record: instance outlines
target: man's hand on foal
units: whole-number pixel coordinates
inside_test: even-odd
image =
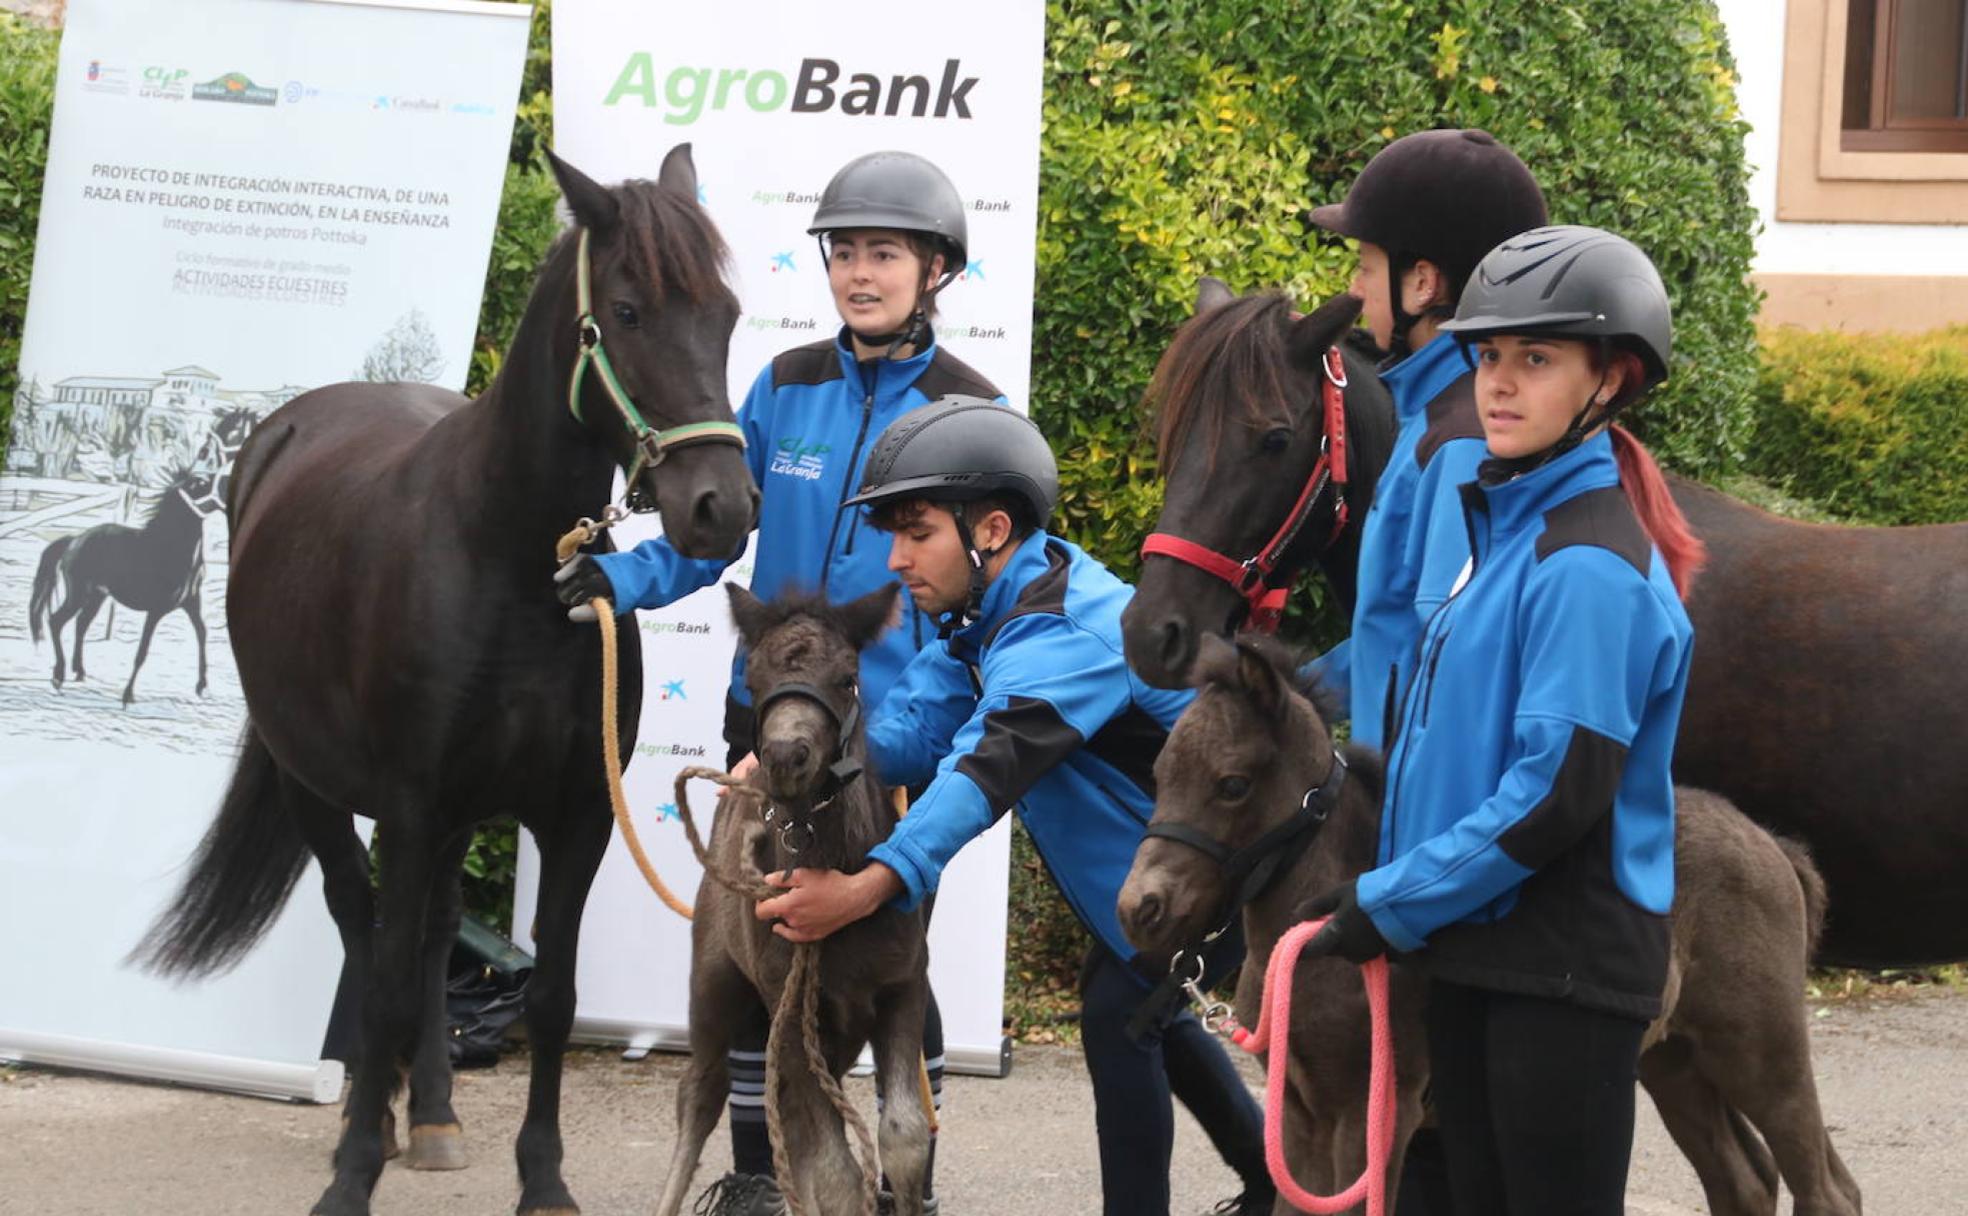
[[[756,918],[773,923],[774,934],[794,943],[820,941],[859,919],[867,917],[906,889],[898,876],[886,866],[876,861],[853,875],[839,870],[799,868],[765,875],[766,882],[787,892],[758,902],[755,906]]]

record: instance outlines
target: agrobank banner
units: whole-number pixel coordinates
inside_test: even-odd
[[[839,325],[815,240],[805,233],[824,186],[839,166],[864,153],[896,148],[924,155],[948,173],[968,206],[969,263],[939,298],[938,340],[1025,408],[1028,395],[1043,51],[1043,0],[1016,0],[984,9],[881,3],[840,8],[753,0],[707,5],[645,0],[557,0],[553,12],[556,150],[600,180],[654,176],[667,149],[691,142],[705,204],[731,247],[733,281],[744,310],[732,343],[728,382],[735,405],[770,358],[787,348],[833,337]],[[724,591],[713,587],[664,610],[641,613],[646,673],[640,744],[626,783],[644,842],[670,885],[688,898],[700,875],[675,818],[671,785],[680,766],[723,762],[722,707],[735,642]],[[648,1045],[683,1046],[687,1012],[688,926],[655,901],[617,839],[589,899],[579,977],[581,1034]],[[953,1069],[996,1073],[1000,1067],[1008,823],[1003,822],[960,854],[945,878],[931,934],[931,967]],[[795,475],[814,462],[799,436],[782,436],[771,463]],[[520,934],[530,923],[536,869],[523,855],[515,922]],[[708,815],[713,790],[693,793],[693,809]],[[640,519],[624,537],[628,544],[653,533]],[[749,560],[732,567],[727,580],[748,580]]]
[[[318,1058],[342,954],[312,867],[265,941],[236,971],[206,984],[167,986],[122,962],[170,895],[221,801],[245,715],[225,621],[227,531],[218,482],[239,439],[279,404],[316,385],[356,379],[407,379],[463,387],[501,188],[530,16],[526,6],[438,0],[70,0],[64,33],[10,450],[0,480],[0,959],[0,1056],[329,1100],[339,1090],[341,1066]]]

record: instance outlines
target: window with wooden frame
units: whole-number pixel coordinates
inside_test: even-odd
[[[1968,152],[1968,0],[1847,0],[1840,149],[1849,152],[1902,152],[1929,153]]]

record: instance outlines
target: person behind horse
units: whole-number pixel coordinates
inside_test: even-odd
[[[821,589],[832,603],[845,603],[891,582],[884,541],[845,500],[861,480],[868,440],[905,413],[951,392],[1003,400],[997,388],[938,344],[930,323],[937,297],[968,265],[964,200],[938,166],[909,152],[880,151],[852,159],[828,181],[807,231],[817,238],[842,326],[834,338],[784,351],[761,370],[738,414],[754,479],[762,489],[751,590],[766,601],[790,589]],[[664,606],[716,581],[739,555],[721,560],[686,560],[659,537],[622,553],[578,557],[557,575],[559,593],[575,619],[593,619],[589,599],[607,595],[619,611]],[[772,1172],[762,1099],[768,1019],[763,1009],[735,1042],[730,1061],[734,1172],[715,1183],[707,1207],[720,1216],[772,1216],[784,1209]],[[914,654],[935,636],[934,624],[911,605],[899,625],[861,653],[860,692],[866,704],[876,705]],[[744,679],[745,653],[736,652],[723,725],[730,768],[753,750],[754,720]],[[932,1088],[939,1101],[943,1071],[940,1015],[932,995],[924,1041]]]
[[[1473,553],[1422,637],[1422,659],[1403,699],[1392,738],[1377,867],[1299,908],[1303,916],[1333,915],[1305,950],[1361,961],[1392,949],[1431,978],[1425,1016],[1432,1064],[1431,1097],[1458,1216],[1535,1212],[1621,1216],[1631,1147],[1637,1060],[1646,1023],[1659,1012],[1670,952],[1667,915],[1674,893],[1674,798],[1669,764],[1687,682],[1693,634],[1681,602],[1701,555],[1649,455],[1611,419],[1667,376],[1672,327],[1665,287],[1645,253],[1602,229],[1553,226],[1508,239],[1482,261],[1445,330],[1475,352],[1476,394],[1489,455],[1461,496]]]
[[[1374,341],[1390,353],[1380,373],[1394,400],[1398,428],[1391,457],[1376,486],[1363,528],[1351,636],[1314,665],[1321,681],[1349,703],[1353,740],[1377,748],[1423,623],[1443,602],[1468,553],[1455,487],[1473,478],[1483,455],[1482,432],[1475,415],[1471,373],[1453,339],[1440,331],[1477,262],[1502,239],[1547,223],[1546,206],[1536,180],[1518,157],[1484,131],[1444,129],[1410,134],[1387,145],[1363,169],[1342,202],[1312,209],[1310,222],[1360,245],[1350,292],[1359,298]]]
[[[889,903],[907,909],[934,891],[952,856],[1015,807],[1067,902],[1095,939],[1081,976],[1083,1043],[1093,1083],[1105,1210],[1111,1216],[1157,1216],[1169,1210],[1169,1166],[1174,1130],[1171,1091],[1183,1100],[1243,1182],[1244,1194],[1219,1210],[1268,1214],[1275,1196],[1263,1165],[1261,1115],[1217,1040],[1186,1012],[1170,1009],[1129,1027],[1158,977],[1138,956],[1117,923],[1116,900],[1153,805],[1151,769],[1167,732],[1194,692],[1150,689],[1124,665],[1119,618],[1133,590],[1078,548],[1043,531],[1057,498],[1057,469],[1049,446],[1031,422],[974,397],[953,396],[903,417],[882,432],[854,503],[868,506],[875,525],[892,535],[889,562],[922,612],[939,617],[942,642],[919,652],[869,721],[869,756],[886,781],[928,785],[906,817],[857,873],[801,869],[770,878],[789,893],[759,903],[756,913],[793,941],[819,940]],[[1207,984],[1242,959],[1241,934],[1222,937],[1208,956]]]

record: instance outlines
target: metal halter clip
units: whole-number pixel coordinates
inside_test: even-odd
[[[1228,1033],[1235,1025],[1234,1012],[1228,1004],[1213,999],[1199,987],[1205,970],[1204,960],[1198,956],[1193,959],[1195,966],[1194,975],[1182,981],[1182,987],[1189,999],[1198,1008],[1201,1021],[1210,1033]],[[1178,952],[1170,964],[1172,972],[1181,966],[1187,952]]]

